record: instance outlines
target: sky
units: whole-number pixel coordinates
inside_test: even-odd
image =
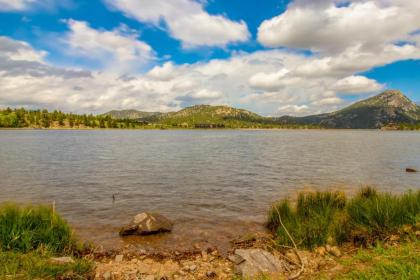
[[[24,107],[30,109],[46,108],[78,113],[101,113],[115,109],[135,109],[145,111],[174,111],[197,104],[226,105],[250,110],[266,116],[294,115],[299,116],[333,111],[388,89],[399,89],[415,102],[420,102],[420,1],[414,0],[138,0],[0,0],[0,107]]]

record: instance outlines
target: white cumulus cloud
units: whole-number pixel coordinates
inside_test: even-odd
[[[318,52],[324,52],[335,53],[340,52],[350,47],[357,47],[362,51],[380,51],[385,43],[390,43],[400,40],[410,40],[410,33],[420,28],[420,1],[416,0],[362,0],[344,1],[340,0],[308,1],[293,1],[284,13],[263,22],[258,28],[258,40],[264,45],[270,47],[283,47],[307,49]],[[347,5],[342,4],[347,1]]]
[[[137,39],[138,34],[131,30],[127,26],[122,25],[112,30],[100,30],[92,28],[87,22],[73,20],[71,19],[66,21],[69,29],[62,40],[64,44],[68,47],[67,52],[68,54],[81,57],[94,62],[101,68],[112,72],[123,73],[135,71],[143,68],[149,64],[154,59],[155,55],[153,49],[146,43]]]
[[[246,23],[242,21],[239,22],[233,21],[221,15],[210,15],[203,9],[203,4],[194,0],[167,0],[163,1],[149,0],[105,0],[108,5],[113,8],[121,11],[126,15],[139,21],[149,23],[158,27],[162,27],[162,21],[167,28],[170,35],[174,38],[180,40],[185,48],[201,46],[215,46],[222,47],[230,43],[241,42],[247,41],[250,36]]]

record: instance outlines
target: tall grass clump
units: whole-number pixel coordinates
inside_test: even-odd
[[[276,236],[277,243],[290,246],[291,242],[280,222],[280,216],[283,223],[297,244],[302,247],[309,248],[326,244],[327,240],[337,244],[347,241],[353,241],[372,242],[386,238],[389,234],[395,234],[404,225],[416,226],[420,220],[420,191],[410,191],[400,195],[377,192],[373,187],[364,187],[353,198],[348,201],[342,192],[327,192],[299,193],[296,203],[292,204],[289,200],[285,199],[274,204],[269,211],[267,226]]]
[[[396,232],[402,225],[415,225],[420,211],[420,191],[415,192],[410,191],[402,195],[398,195],[387,193],[381,193],[373,192],[366,196],[366,189],[362,189],[347,205],[346,210],[350,222],[352,227],[353,233],[369,236],[373,238],[382,238],[389,234]]]
[[[328,239],[334,232],[335,223],[341,210],[345,207],[346,201],[344,194],[337,192],[317,192],[313,193],[299,193],[295,207],[292,207],[288,200],[283,200],[273,205],[269,212],[269,219],[267,225],[276,235],[279,244],[292,245],[284,229],[280,224],[280,216],[284,225],[288,230],[298,245],[308,248],[312,248],[326,243]]]
[[[27,206],[23,207],[15,204],[8,204],[0,206],[0,249],[4,251],[28,252],[32,250],[43,249],[53,253],[61,253],[70,250],[75,243],[73,238],[71,229],[67,223],[49,207],[43,206]]]

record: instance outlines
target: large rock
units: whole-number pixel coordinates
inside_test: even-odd
[[[234,253],[244,260],[235,266],[235,272],[243,277],[247,279],[255,277],[261,274],[268,274],[279,273],[284,272],[284,266],[282,261],[270,253],[261,249],[237,249]]]
[[[139,214],[135,216],[131,223],[127,226],[123,227],[120,231],[120,236],[133,235],[146,235],[155,234],[163,232],[170,232],[173,227],[173,223],[168,219],[162,215],[155,213],[145,212]]]

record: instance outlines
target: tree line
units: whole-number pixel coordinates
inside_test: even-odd
[[[68,128],[136,128],[142,126],[143,124],[135,120],[125,119],[114,119],[110,116],[106,115],[102,115],[63,113],[62,111],[56,110],[50,112],[46,109],[42,110],[27,110],[23,108],[15,109],[8,108],[0,111],[0,127],[5,128],[61,128],[59,127]]]

